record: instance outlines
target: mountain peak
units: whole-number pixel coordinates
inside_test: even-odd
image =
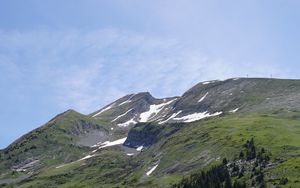
[[[62,117],[66,117],[67,115],[67,117],[75,115],[84,115],[72,109],[69,109],[57,115],[48,122],[49,123],[53,122],[53,121],[57,120]]]
[[[143,99],[149,102],[154,100],[155,98],[149,93],[151,92],[139,92],[141,93],[133,94],[131,97],[131,98],[133,101]]]

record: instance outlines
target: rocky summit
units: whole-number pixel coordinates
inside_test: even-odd
[[[285,187],[300,188],[300,80],[253,78],[232,78],[232,79],[201,82],[179,96],[157,99],[148,92],[129,94],[88,115],[81,114],[73,110],[69,110],[56,116],[47,123],[23,136],[4,149],[0,151],[0,187],[110,187],[227,187]]]

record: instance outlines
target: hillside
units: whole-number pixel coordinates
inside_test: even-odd
[[[243,181],[247,187],[261,187],[262,183],[258,181],[259,173],[263,174],[263,182],[266,187],[300,187],[300,85],[300,80],[291,80],[252,78],[240,78],[221,81],[212,81],[199,83],[190,89],[181,96],[162,99],[156,99],[148,92],[128,95],[89,115],[83,115],[71,110],[59,115],[43,126],[23,136],[1,152],[0,173],[0,184],[4,187],[14,186],[23,187],[171,187],[180,182],[184,176],[187,183],[190,179],[190,175],[200,173],[222,163],[225,157],[228,161],[227,166],[232,182]],[[250,159],[243,158],[244,154],[248,155],[244,144],[253,139],[256,150],[255,156]],[[238,176],[234,174],[234,168],[243,169],[243,174]],[[262,154],[269,158],[262,163],[260,159]]]

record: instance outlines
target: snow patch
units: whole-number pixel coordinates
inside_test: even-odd
[[[70,163],[65,164],[55,167],[57,169],[61,168],[70,164],[72,164],[76,162],[85,160],[96,156],[97,155],[88,155],[76,161],[74,161]]]
[[[208,91],[201,99],[199,99],[198,103],[202,102],[206,97],[208,95]]]
[[[231,113],[234,113],[238,111],[240,109],[238,108],[237,108],[233,110],[228,111]]]
[[[128,153],[125,155],[129,156],[133,156],[135,154],[133,153]]]
[[[181,110],[173,114],[167,119],[158,123],[159,124],[163,124],[174,118],[183,111],[181,111]]]
[[[32,161],[16,169],[14,168],[15,171],[20,172],[25,172],[31,168],[34,167],[35,164],[39,162],[39,160],[36,160]]]
[[[143,147],[144,146],[140,146],[135,150],[140,151],[142,151]]]
[[[130,103],[131,101],[132,100],[127,100],[123,102],[118,105],[119,106],[123,105],[127,103]]]
[[[91,147],[97,147],[99,148],[91,152],[94,153],[98,150],[102,148],[110,147],[111,146],[120,145],[124,143],[126,141],[127,137],[124,138],[120,139],[110,142],[111,141],[107,141],[103,143],[100,142],[96,145]],[[80,161],[85,160],[96,156],[98,155],[94,154],[92,155],[88,155],[76,161]],[[56,168],[60,168],[69,164],[75,163],[73,162],[70,163],[61,165],[56,167]]]
[[[149,170],[146,174],[148,176],[152,174],[154,170],[158,167],[158,164],[156,165]]]
[[[201,83],[204,85],[206,85],[210,83],[212,82],[208,81],[206,82]]]
[[[57,166],[56,169],[62,168],[63,167],[67,165],[65,164],[63,165]]]
[[[174,99],[167,102],[159,104],[156,104],[150,105],[150,109],[147,111],[140,114],[140,122],[148,122],[149,119],[153,118],[153,116],[157,115],[163,108],[165,106],[171,103],[175,100],[176,100],[178,99]]]
[[[91,152],[94,153],[100,149],[107,147],[118,145],[120,145],[124,143],[126,141],[127,137],[120,139],[110,142],[111,141],[107,141],[103,143],[99,142],[99,143],[91,147],[99,147]]]
[[[202,82],[202,85],[206,85],[212,83],[219,82],[223,80],[213,80],[211,81]]]
[[[79,161],[85,160],[91,158],[95,156],[96,155],[88,155],[78,160]]]
[[[115,105],[113,104],[103,109],[99,112],[92,116],[93,117],[95,117],[106,111],[110,109]]]
[[[136,124],[137,123],[134,119],[133,117],[132,119],[131,119],[126,122],[118,124],[119,127],[126,127],[130,125],[131,124]]]
[[[124,116],[129,112],[133,109],[131,109],[122,114],[118,116],[114,119],[110,122],[113,122]]]
[[[221,112],[217,112],[213,114],[209,114],[206,110],[206,112],[195,113],[187,115],[182,117],[176,118],[173,119],[176,120],[183,120],[183,122],[191,122],[199,120],[207,117],[217,116],[223,113]]]
[[[131,97],[127,100],[119,104],[118,106],[124,105],[124,104],[132,102],[132,100],[131,100],[134,95],[135,97],[135,94],[132,94],[132,96],[129,96]]]
[[[117,145],[121,145],[122,144],[126,141],[127,137],[120,139],[110,142],[111,141],[107,141],[100,145],[99,149],[103,148]]]

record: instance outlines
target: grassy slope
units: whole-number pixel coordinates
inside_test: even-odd
[[[20,187],[59,187],[63,188],[70,187],[102,187],[123,186],[122,183],[124,184],[123,180],[131,174],[134,169],[138,167],[139,161],[133,158],[128,156],[120,151],[117,147],[113,147],[109,149],[104,149],[100,152],[98,156],[88,160],[84,161],[77,161],[73,163],[67,164],[66,166],[57,169],[53,166],[43,170],[42,172],[33,176],[26,181],[22,182],[22,185],[17,185]]]
[[[174,135],[151,148],[151,153],[159,150],[164,154],[160,161],[160,165],[153,175],[158,177],[165,173],[165,169],[173,169],[172,175],[183,175],[194,170],[200,169],[204,167],[209,163],[213,164],[224,157],[232,159],[238,154],[246,140],[253,137],[257,145],[265,148],[272,153],[272,159],[277,161],[282,160],[283,162],[275,168],[268,171],[272,174],[272,179],[279,179],[286,176],[290,181],[287,187],[291,186],[295,187],[300,186],[299,182],[296,186],[295,182],[300,175],[300,124],[298,117],[293,113],[285,113],[283,114],[255,114],[236,116],[235,115],[196,122],[187,125],[180,131]],[[150,156],[150,150],[144,154]]]
[[[21,138],[12,144],[7,148],[3,151],[1,151],[0,174],[4,174],[6,176],[0,175],[0,179],[9,178],[11,174],[15,176],[16,173],[6,173],[10,170],[12,166],[28,159],[36,159],[40,160],[40,165],[38,168],[51,165],[69,161],[72,161],[77,159],[84,155],[88,148],[76,146],[75,144],[79,137],[71,134],[68,134],[73,127],[81,122],[88,122],[97,126],[103,125],[102,123],[89,117],[76,112],[70,110],[60,115],[53,119],[43,126],[34,130]]]
[[[287,177],[289,181],[286,187],[300,187],[300,183],[296,181],[300,175],[300,120],[296,112],[283,112],[271,112],[264,114],[247,114],[241,115],[237,114],[224,117],[213,118],[208,120],[204,120],[184,125],[181,130],[168,137],[162,137],[160,141],[136,157],[128,157],[115,147],[106,149],[100,152],[98,157],[92,159],[85,162],[74,163],[61,169],[47,168],[41,173],[34,176],[32,180],[24,183],[22,187],[26,187],[43,185],[65,187],[116,187],[116,185],[134,187],[138,186],[143,187],[166,187],[179,180],[183,175],[187,175],[194,171],[206,168],[211,165],[219,162],[224,157],[233,159],[247,139],[254,137],[256,143],[258,147],[262,147],[271,152],[273,161],[283,161],[274,168],[267,170],[267,175],[266,179],[269,185],[271,181],[278,182],[280,178]],[[148,177],[144,174],[158,161],[160,161],[156,170]],[[164,125],[164,129],[169,129],[170,127]]]

